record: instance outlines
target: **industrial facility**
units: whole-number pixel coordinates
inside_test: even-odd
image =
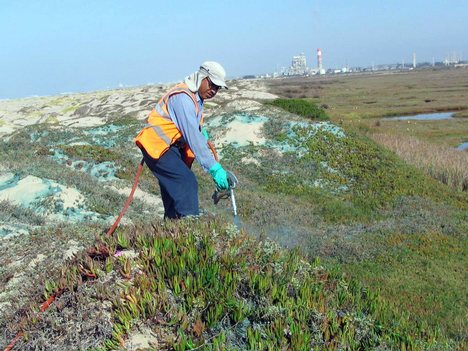
[[[320,48],[317,49],[317,63],[316,67],[311,68],[307,66],[307,61],[304,52],[299,55],[293,56],[291,66],[286,69],[282,68],[279,72],[276,72],[272,75],[276,77],[279,76],[303,76],[321,74],[325,74],[326,70],[323,68],[322,57],[322,52]]]
[[[297,56],[293,56],[292,63],[289,69],[288,70],[288,75],[305,75],[309,74],[309,69],[307,66],[306,60],[306,56],[302,53],[302,54]]]
[[[347,65],[341,68],[324,68],[323,57],[323,53],[321,48],[316,48],[316,65],[313,67],[308,67],[306,55],[303,53],[293,56],[289,67],[277,67],[276,71],[272,74],[268,74],[255,76],[246,76],[243,78],[257,77],[261,78],[293,76],[305,76],[331,74],[341,74],[365,72],[390,71],[396,70],[401,71],[430,68],[455,67],[463,67],[468,66],[468,61],[463,61],[461,53],[454,52],[447,55],[443,61],[437,62],[433,56],[432,62],[417,62],[417,57],[414,51],[412,55],[412,62],[406,64],[404,59],[401,63],[379,64],[373,64],[367,67],[348,67]]]

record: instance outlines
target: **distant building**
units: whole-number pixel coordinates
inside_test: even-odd
[[[449,54],[448,54],[443,62],[445,66],[450,66],[458,64],[462,61],[461,54],[454,52]]]
[[[306,56],[302,53],[301,55],[293,56],[292,63],[290,67],[287,72],[288,75],[305,75],[309,74],[309,69],[307,66],[306,60]]]
[[[310,68],[309,70],[309,74],[312,75],[320,74],[318,73],[320,72],[318,68]],[[326,72],[324,70],[323,70],[323,72]],[[323,74],[325,73],[323,73],[321,73]]]

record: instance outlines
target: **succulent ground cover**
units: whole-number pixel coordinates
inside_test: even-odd
[[[286,251],[271,241],[262,239],[258,240],[218,220],[207,217],[201,220],[155,223],[151,226],[123,228],[113,237],[99,239],[90,249],[78,255],[57,274],[53,274],[44,284],[44,299],[57,292],[58,299],[44,314],[27,308],[7,325],[10,337],[20,327],[26,335],[17,345],[22,349],[40,349],[57,350],[66,348],[100,350],[121,348],[125,343],[126,336],[138,324],[144,323],[158,336],[153,347],[159,350],[243,350],[380,349],[449,349],[453,344],[438,337],[425,323],[414,323],[404,314],[396,312],[375,293],[362,287],[358,282],[345,279],[339,271],[324,268],[319,261],[309,262],[294,251]],[[74,331],[79,326],[81,332]]]

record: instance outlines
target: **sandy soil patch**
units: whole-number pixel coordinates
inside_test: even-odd
[[[0,126],[0,136],[13,133],[17,128],[13,127],[15,126],[5,124]]]
[[[62,257],[63,257],[63,260],[67,260],[73,257],[74,253],[75,254],[84,248],[84,247],[74,240],[69,240],[67,243],[68,247],[69,248],[65,250]]]
[[[86,217],[93,218],[97,218],[97,214],[88,210],[84,209],[85,198],[77,189],[68,187],[47,179],[43,179],[30,175],[17,181],[12,173],[2,175],[0,179],[0,184],[4,184],[4,189],[0,191],[0,201],[7,201],[18,206],[29,208],[41,214],[46,216],[51,220],[80,220]]]
[[[145,350],[157,350],[159,345],[157,335],[152,331],[148,327],[140,325],[134,332],[130,333],[127,340],[125,344],[126,350],[130,351]]]
[[[264,106],[260,103],[256,101],[252,100],[235,100],[231,102],[229,102],[226,106],[226,108],[229,109],[241,111],[256,111],[263,107]]]
[[[68,123],[64,123],[65,125],[80,128],[87,128],[100,126],[106,124],[106,119],[101,117],[82,117],[80,118],[71,120],[71,122],[67,124]],[[63,121],[68,121],[69,119],[65,120]]]
[[[261,165],[260,161],[259,161],[256,159],[252,157],[243,157],[241,160],[242,163],[247,164],[253,164],[259,166]]]
[[[38,254],[34,259],[32,259],[28,265],[28,268],[33,269],[31,268],[35,268],[37,264],[43,261],[47,256],[46,256],[42,254]]]
[[[66,209],[75,207],[84,203],[85,199],[85,198],[77,189],[73,188],[66,187],[62,187],[62,191],[58,194],[57,199],[58,200],[63,202],[63,207]]]
[[[10,223],[0,222],[0,240],[3,239],[8,239],[17,236],[22,235],[26,235],[29,233],[29,229],[23,224],[13,225]]]
[[[233,96],[236,98],[256,99],[263,100],[270,100],[278,98],[278,96],[277,95],[266,92],[259,91],[253,90],[240,90]]]
[[[0,201],[8,201],[17,205],[24,206],[28,206],[35,201],[39,199],[42,195],[48,191],[49,187],[48,185],[44,183],[42,179],[34,176],[28,176],[18,181],[19,182],[14,186],[0,191]],[[4,178],[8,176],[7,174]]]
[[[263,127],[264,122],[253,123],[249,124],[234,120],[226,126],[226,131],[223,136],[217,138],[216,143],[220,145],[225,145],[233,143],[239,146],[246,146],[251,143],[255,145],[261,144],[265,143],[266,139],[262,135],[261,131]]]

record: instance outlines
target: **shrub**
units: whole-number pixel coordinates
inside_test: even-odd
[[[64,145],[60,147],[67,155],[84,160],[89,161],[101,162],[110,161],[114,161],[119,159],[119,155],[111,150],[97,145],[80,145],[66,146]]]
[[[319,107],[314,103],[303,99],[277,99],[267,104],[269,104],[281,108],[291,113],[311,119],[324,120],[330,119],[323,109]]]

